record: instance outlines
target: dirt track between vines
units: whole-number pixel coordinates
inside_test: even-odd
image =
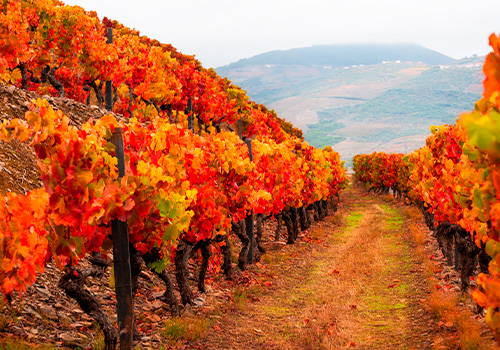
[[[389,196],[370,196],[359,184],[355,183],[341,193],[341,203],[337,212],[314,224],[307,232],[301,233],[295,244],[286,245],[283,235],[279,243],[273,243],[275,223],[269,222],[265,225],[264,241],[269,250],[260,261],[242,272],[236,268],[233,281],[227,281],[223,275],[215,270],[206,278],[207,294],[195,291],[197,263],[190,264],[190,277],[195,298],[203,301],[201,306],[185,307],[181,317],[171,317],[168,306],[158,299],[164,288],[146,269],[141,274],[139,293],[134,301],[141,337],[134,345],[134,349],[174,350],[257,349],[285,350],[300,349],[320,350],[353,348],[358,349],[473,349],[482,350],[497,349],[491,332],[467,295],[460,295],[458,273],[446,266],[444,257],[438,250],[437,244],[424,225],[419,210],[396,202]],[[16,299],[10,307],[4,305],[0,314],[0,349],[35,349],[37,344],[47,344],[40,349],[103,349],[102,335],[90,318],[85,314],[56,287],[61,271],[49,267],[22,299]],[[92,280],[87,286],[98,298],[114,322],[114,295],[108,284],[109,270],[103,279]],[[233,239],[233,261],[237,258],[239,246]],[[21,338],[5,348],[10,336]]]
[[[315,243],[289,246],[267,258],[268,275],[273,276],[268,288],[263,289],[256,285],[238,293],[236,306],[223,315],[216,323],[213,330],[194,347],[205,349],[327,349],[353,347],[360,349],[423,349],[432,348],[437,327],[437,322],[422,304],[428,292],[422,272],[422,264],[412,257],[399,204],[384,202],[382,198],[369,195],[358,184],[342,192],[342,205],[336,214],[317,224],[309,232],[308,237]]]

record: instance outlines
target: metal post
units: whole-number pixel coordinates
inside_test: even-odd
[[[106,81],[105,94],[105,106],[106,110],[112,111],[113,109],[112,87],[112,81]],[[112,28],[108,28],[107,35],[107,44],[112,44],[113,42],[113,35]]]
[[[242,123],[241,116],[238,120],[238,134],[240,138],[241,140],[242,138]]]
[[[255,247],[254,246],[254,217],[253,208],[250,214],[250,215],[245,218],[246,229],[246,233],[249,239],[249,249],[247,259],[247,263],[249,264],[253,264],[254,252]],[[252,140],[250,139],[246,139],[245,142],[247,144],[249,155],[250,161],[253,161],[252,144]]]
[[[118,320],[120,349],[125,350],[131,350],[133,345],[133,337],[132,333],[133,327],[133,309],[132,286],[129,245],[129,235],[127,222],[116,219],[112,221],[113,258],[114,262],[115,287],[117,303],[117,316]],[[110,141],[116,148],[116,155],[118,159],[118,167],[119,177],[123,177],[125,173],[124,148],[123,141],[123,128],[116,128]]]

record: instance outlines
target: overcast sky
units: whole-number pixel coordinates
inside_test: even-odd
[[[127,26],[138,29],[141,33],[164,43],[169,43],[185,54],[195,55],[205,67],[217,67],[264,52],[322,44],[379,42],[384,43],[412,42],[440,52],[455,58],[460,58],[474,54],[483,55],[489,53],[488,38],[491,33],[500,34],[500,2],[496,0],[327,0],[117,0],[63,0],[66,4],[83,6],[86,10],[95,10],[99,16],[117,20]]]

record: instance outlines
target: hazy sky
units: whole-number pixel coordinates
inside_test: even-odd
[[[66,4],[83,6],[86,10],[96,10],[100,18],[105,16],[137,29],[144,35],[172,45],[185,54],[195,55],[205,67],[216,67],[271,50],[295,48],[321,44],[378,42],[387,43],[412,42],[440,52],[455,58],[460,58],[474,54],[483,55],[489,52],[488,37],[492,33],[500,34],[500,2],[496,0],[411,0],[257,0],[64,0]]]

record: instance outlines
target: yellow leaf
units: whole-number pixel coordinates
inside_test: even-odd
[[[84,183],[85,185],[88,184],[92,181],[93,177],[93,173],[90,171],[81,171],[83,172],[79,172],[76,176],[78,180],[79,181]]]

